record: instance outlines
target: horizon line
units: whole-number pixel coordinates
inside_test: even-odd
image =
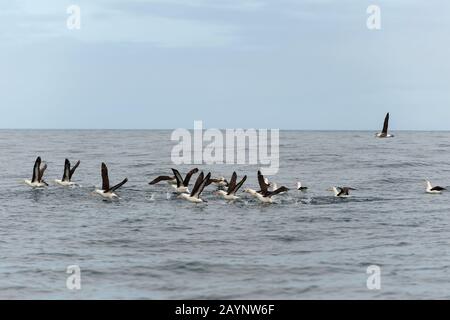
[[[34,130],[39,131],[100,131],[98,130],[107,131],[167,131],[181,129],[194,130],[194,128],[0,128],[0,131],[7,131],[11,130],[18,131],[30,131]],[[209,128],[202,128],[203,131],[210,129],[214,129],[225,130],[229,129],[236,130],[240,129],[244,130],[253,129],[258,130],[265,129],[269,130],[290,131],[318,132],[378,132],[377,129],[295,129],[265,128],[259,128],[253,127],[245,128],[241,127],[231,128],[218,128],[213,127]],[[398,130],[390,130],[390,132],[450,132],[450,129],[400,129]]]

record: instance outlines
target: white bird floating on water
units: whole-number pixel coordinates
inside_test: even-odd
[[[71,179],[75,171],[80,164],[80,161],[76,161],[78,162],[71,168],[71,165],[69,160],[67,159],[65,159],[65,163],[63,176],[61,180],[55,179],[54,182],[62,186],[72,186],[76,185],[75,183],[71,181]]]
[[[395,136],[388,133],[389,121],[390,115],[388,112],[385,118],[383,127],[382,132],[376,134],[376,137],[381,138],[392,138]]]
[[[43,180],[43,176],[45,171],[47,168],[47,163],[42,166],[41,165],[41,159],[42,158],[38,157],[37,158],[34,165],[32,179],[30,180],[24,180],[25,183],[30,186],[34,188],[41,187],[45,187],[49,185]]]
[[[426,187],[426,192],[432,194],[441,194],[442,192],[443,191],[447,189],[439,186],[437,186],[433,187],[430,181],[426,180],[427,188]]]
[[[114,198],[118,198],[118,196],[113,192],[118,189],[128,181],[126,177],[123,181],[116,185],[112,187],[110,187],[107,167],[105,163],[102,163],[101,169],[102,179],[102,189],[97,189],[93,192],[102,196],[102,197],[111,199]]]

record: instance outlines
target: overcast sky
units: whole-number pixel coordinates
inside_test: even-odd
[[[192,128],[194,120],[203,120],[205,127],[234,128],[239,127],[330,130],[337,129],[381,129],[385,112],[391,111],[391,129],[450,130],[450,2],[441,0],[384,0],[376,1],[354,0],[49,0],[0,1],[0,128]],[[366,27],[367,7],[375,3],[381,7],[381,30],[370,30]],[[70,30],[66,28],[67,8],[71,3],[81,7],[81,30]]]

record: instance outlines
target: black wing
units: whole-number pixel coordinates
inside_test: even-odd
[[[47,169],[47,164],[44,164],[40,169],[39,167],[39,171],[38,182],[41,182],[42,180],[42,178],[46,169]]]
[[[246,174],[242,179],[235,187],[231,192],[229,190],[228,194],[235,193],[240,189],[246,180],[247,178]]]
[[[260,171],[258,171],[258,182],[261,190],[261,194],[264,195],[266,195],[268,192],[268,187],[264,180],[264,176],[262,175]]]
[[[231,179],[228,185],[228,194],[229,194],[233,193],[234,189],[235,189],[237,180],[237,176],[236,172],[233,172]]]
[[[106,191],[107,190],[109,189],[109,182],[108,171],[107,167],[105,163],[102,163],[101,171],[102,175],[102,190]]]
[[[76,161],[78,162],[73,166],[74,167],[70,169],[69,175],[69,179],[70,181],[74,173],[80,164],[80,161]]]
[[[200,195],[208,183],[209,179],[211,175],[211,173],[208,173],[208,174],[203,180],[198,187],[198,188],[194,194],[192,196],[199,198]]]
[[[201,183],[203,182],[204,178],[204,174],[205,173],[201,172],[197,179],[191,192],[190,196],[193,196],[197,191]]]
[[[340,196],[344,195],[348,196],[349,195],[349,191],[352,190],[356,190],[356,189],[349,187],[342,187],[337,189],[341,190],[339,191],[341,192],[337,195]]]
[[[34,182],[38,179],[39,175],[39,170],[41,162],[41,158],[39,157],[37,157],[37,158],[34,165],[33,170],[32,182]]]
[[[218,183],[223,181],[221,180],[212,178],[211,180],[211,177],[208,181],[208,184],[206,185],[209,185],[213,183]],[[225,181],[226,183],[226,180]]]
[[[107,192],[113,192],[119,188],[126,183],[127,183],[128,179],[126,177],[123,181],[118,184],[107,190],[104,191]]]
[[[209,179],[208,184],[209,185],[215,182],[215,179]]]
[[[388,112],[385,118],[382,132],[383,134],[387,134],[388,132],[389,121],[390,115]]]
[[[430,190],[433,191],[443,191],[447,189],[439,186],[435,186],[437,187],[434,187]]]
[[[174,174],[177,181],[177,187],[180,187],[182,185],[183,181],[183,179],[181,175],[177,169],[173,169],[172,167],[172,170]]]
[[[69,181],[70,179],[70,161],[67,159],[65,159],[64,169],[63,178],[62,176],[62,181]]]
[[[173,176],[160,176],[156,178],[152,181],[148,183],[151,185],[153,185],[158,183],[162,181],[170,181],[176,178]]]
[[[289,190],[287,187],[283,186],[281,187],[280,187],[277,189],[273,191],[268,193],[270,195],[268,196],[273,196],[282,192],[285,192]]]
[[[187,187],[189,184],[191,178],[193,174],[197,173],[198,172],[198,168],[195,168],[193,169],[187,173],[183,182],[183,186]]]

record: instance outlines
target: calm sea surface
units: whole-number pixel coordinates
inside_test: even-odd
[[[170,174],[170,153],[174,143],[170,141],[170,131],[4,131],[0,132],[0,218],[0,298],[27,299],[195,299],[199,298],[214,299],[371,299],[450,298],[450,193],[439,195],[425,195],[425,177],[442,186],[450,185],[450,132],[398,132],[395,139],[375,139],[372,132],[280,132],[280,169],[277,175],[269,178],[278,184],[294,188],[298,179],[311,188],[306,194],[295,190],[277,197],[277,204],[263,205],[242,194],[242,200],[229,203],[214,196],[212,186],[205,190],[206,205],[197,205],[175,198],[166,184],[151,186],[147,183],[159,174]],[[33,163],[38,154],[48,163],[45,179],[49,182],[61,178],[65,157],[82,163],[73,177],[82,187],[68,189],[51,185],[45,190],[32,190],[21,181],[31,178]],[[101,184],[100,165],[101,161],[107,162],[112,185],[127,176],[130,180],[119,192],[120,200],[106,202],[90,193]],[[256,166],[246,165],[203,166],[199,169],[228,177],[234,172],[250,175],[245,187],[257,188]],[[72,292],[66,288],[66,267],[80,265],[82,290]],[[381,291],[369,291],[366,286],[368,265],[381,266]],[[358,188],[350,199],[336,199],[326,190],[335,184]],[[180,166],[183,174],[193,166]]]

